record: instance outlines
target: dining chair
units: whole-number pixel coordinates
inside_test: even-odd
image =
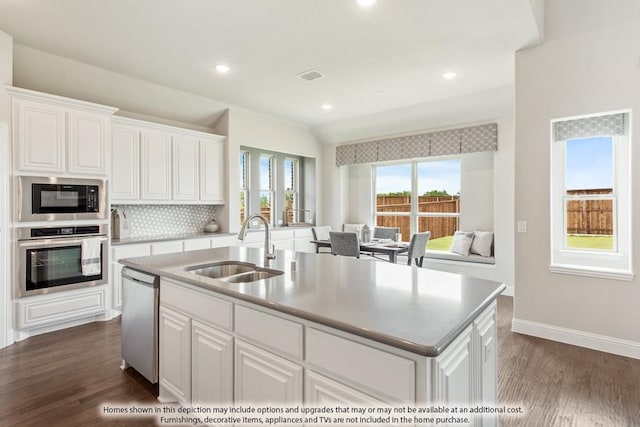
[[[331,226],[316,226],[311,228],[312,233],[313,237],[313,240],[330,240],[330,238]],[[316,244],[316,253],[320,253],[319,248],[320,250],[320,245]]]
[[[373,238],[376,239],[390,239],[395,241],[397,233],[400,233],[400,227],[378,227],[374,227]]]
[[[357,233],[353,232],[330,232],[331,252],[334,255],[348,256],[360,258],[360,246]]]
[[[422,267],[427,245],[430,237],[430,230],[422,233],[416,233],[412,235],[410,243],[407,254],[408,259],[407,261],[407,265],[411,265],[413,259],[418,267]]]

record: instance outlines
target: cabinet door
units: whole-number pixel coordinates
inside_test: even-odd
[[[159,359],[160,397],[161,401],[178,401],[183,404],[191,401],[191,322],[188,317],[162,306],[161,305],[159,316]]]
[[[180,136],[172,138],[172,150],[173,154],[172,161],[172,174],[173,172],[172,194],[173,200],[190,201],[196,201],[199,197],[199,166],[198,162],[199,152],[199,145],[197,139]]]
[[[470,325],[466,330],[461,333],[452,344],[450,344],[442,354],[433,360],[433,376],[435,383],[434,398],[434,402],[445,405],[456,405],[470,407],[472,404],[473,386],[472,339],[472,328]]]
[[[22,171],[29,171],[63,173],[65,169],[65,140],[66,136],[65,121],[66,114],[64,109],[38,103],[26,101],[14,101],[13,105],[14,125],[14,138],[17,157],[17,168]]]
[[[495,406],[497,402],[497,344],[496,303],[494,302],[489,308],[474,321],[474,353],[476,356],[476,373],[475,377],[477,394],[475,404],[481,406]],[[478,415],[476,425],[484,427],[497,426],[498,422],[498,417],[494,414]]]
[[[198,321],[192,319],[192,403],[197,404],[231,404],[233,400],[233,341],[232,337]]]
[[[122,281],[121,276],[123,265],[117,262],[113,262],[112,265],[112,274],[111,278],[112,288],[112,304],[113,308],[121,311],[122,305]]]
[[[185,240],[184,243],[184,251],[198,250],[203,249],[207,249],[211,248],[211,239],[207,238],[205,239],[193,239]]]
[[[151,250],[151,255],[166,254],[166,253],[183,252],[183,241],[179,240],[173,240],[175,241],[158,242],[150,244]]]
[[[68,115],[68,134],[67,141],[68,163],[67,169],[69,173],[79,174],[102,175],[107,175],[108,132],[109,130],[109,117],[102,114],[80,111],[69,110]]]
[[[224,189],[226,184],[225,163],[225,151],[224,142],[219,140],[200,140],[200,200],[220,203],[224,203]]]
[[[329,406],[339,404],[339,405],[364,406],[368,405],[385,406],[384,402],[367,395],[356,389],[333,380],[317,373],[311,370],[307,370],[305,376],[305,404],[313,406]]]
[[[303,368],[298,365],[253,346],[236,339],[235,344],[235,389],[234,394],[236,403],[291,404],[301,404],[303,392],[302,390]]]
[[[113,126],[112,135],[111,167],[110,194],[110,202],[140,200],[140,144],[139,131],[133,128],[118,126]]]
[[[171,199],[171,138],[169,134],[158,132],[145,131],[141,131],[141,196],[142,200],[158,200],[167,201]]]

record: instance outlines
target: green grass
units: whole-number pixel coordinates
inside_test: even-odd
[[[570,248],[590,249],[609,250],[613,250],[613,236],[607,235],[567,235],[567,247]]]
[[[432,250],[448,251],[452,245],[453,236],[448,236],[435,239],[430,239],[427,245],[427,249]]]

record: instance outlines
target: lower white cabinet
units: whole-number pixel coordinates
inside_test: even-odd
[[[112,248],[111,278],[112,290],[112,308],[116,310],[121,310],[122,304],[122,284],[121,273],[124,266],[118,262],[120,259],[144,256],[147,256],[151,254],[149,244],[132,244],[130,245],[126,245],[116,246]]]
[[[241,403],[288,404],[292,405],[301,404],[303,399],[303,368],[299,365],[254,346],[236,339],[235,348],[235,403]]]
[[[440,404],[447,405],[456,405],[470,407],[473,401],[473,379],[472,375],[473,371],[472,348],[472,326],[468,326],[442,354],[433,360],[433,370],[435,383],[434,394],[434,400]]]
[[[194,319],[191,327],[192,347],[191,369],[192,385],[192,400],[194,404],[202,403],[207,404],[228,404],[233,402],[233,337]]]
[[[305,376],[305,403],[315,406],[332,405],[359,406],[373,405],[378,406],[383,406],[384,402],[378,400],[369,395],[363,393],[355,388],[348,386],[315,372],[312,370],[307,370]]]
[[[183,240],[173,240],[171,241],[158,242],[150,244],[151,250],[151,255],[166,254],[168,253],[181,252],[183,251]]]
[[[160,335],[159,346],[159,378],[160,388],[168,391],[175,399],[184,404],[191,402],[191,318],[161,305],[159,315],[159,331]],[[160,398],[164,397],[161,391]]]

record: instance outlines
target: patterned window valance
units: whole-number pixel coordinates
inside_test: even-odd
[[[553,133],[555,141],[561,141],[569,139],[594,137],[599,136],[620,135],[624,135],[624,113],[612,114],[560,121],[553,122]]]
[[[379,161],[400,160],[424,157],[439,156],[486,151],[497,151],[498,132],[496,123],[403,136],[338,146],[336,154],[336,166],[363,163],[370,163]]]

